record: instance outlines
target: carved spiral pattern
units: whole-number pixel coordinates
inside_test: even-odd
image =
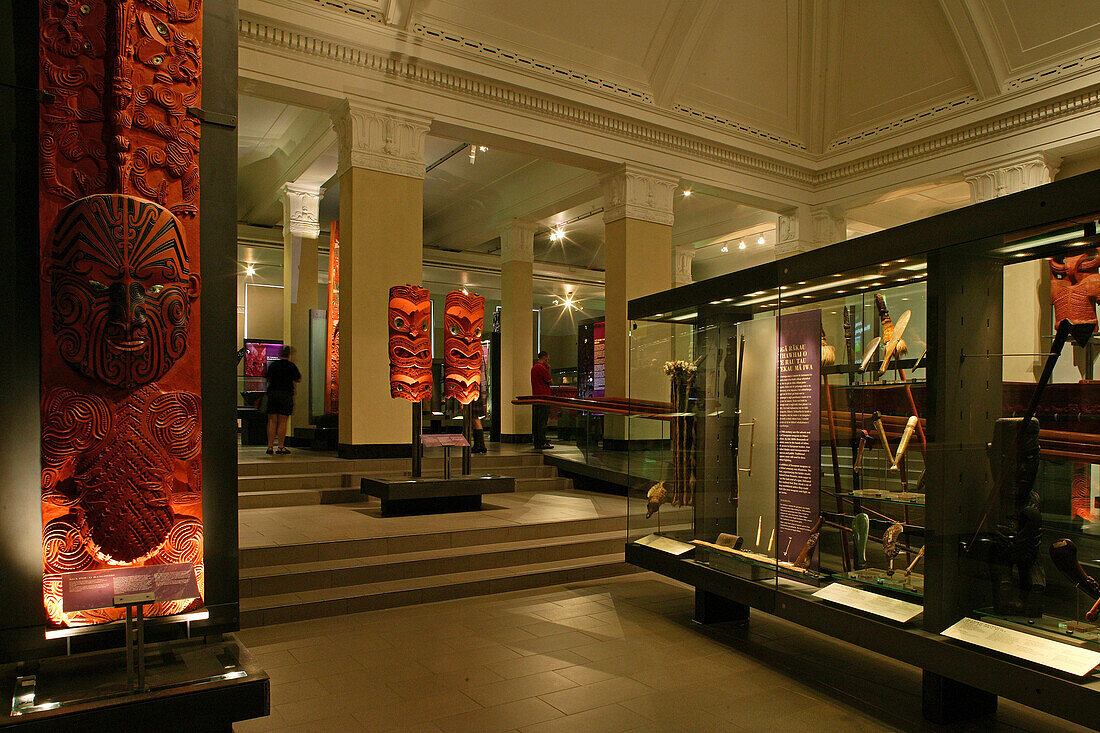
[[[94,565],[94,559],[86,548],[86,542],[80,531],[78,518],[70,513],[52,520],[45,525],[43,532],[43,547],[44,567],[48,573],[64,573],[85,570]]]
[[[85,451],[105,438],[111,430],[111,416],[106,401],[95,395],[78,393],[68,388],[56,388],[46,395],[42,410],[43,418],[42,433],[42,461],[49,467],[55,467],[71,456]],[[43,471],[43,488],[51,488],[56,482],[56,472],[48,476]]]
[[[184,459],[197,455],[200,445],[199,414],[199,400],[196,395],[184,392],[169,392],[161,395],[154,399],[149,407],[149,422],[150,432],[173,457]]]
[[[166,541],[157,556],[150,561],[157,564],[187,563],[196,564],[203,558],[203,527],[201,522],[193,517],[179,515],[169,532]]]

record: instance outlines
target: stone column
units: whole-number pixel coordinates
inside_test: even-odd
[[[668,380],[663,371],[663,363],[673,357],[670,326],[642,324],[633,333],[636,343],[646,345],[635,354],[634,377],[632,381],[629,347],[631,332],[627,314],[628,300],[668,289],[673,285],[672,254],[673,194],[678,182],[676,176],[627,164],[603,178],[605,239],[605,338],[606,396],[666,400],[669,396]],[[605,435],[611,432],[605,425]]]
[[[501,403],[498,407],[502,442],[526,442],[532,438],[531,408],[512,405],[511,401],[515,396],[531,394],[530,372],[535,356],[532,352],[533,334],[533,238],[537,228],[534,222],[517,219],[501,233],[501,360],[500,388]]]
[[[388,351],[388,291],[393,284],[421,284],[423,275],[423,212],[424,142],[430,119],[377,104],[345,100],[332,111],[339,152],[341,261],[340,268],[339,454],[346,457],[401,457],[411,455],[411,403],[390,398]]]
[[[1003,290],[1003,324],[1024,324],[1024,328],[1005,328],[1003,347],[1005,353],[1038,354],[1047,350],[1042,336],[1052,334],[1049,267],[1045,258],[1011,265],[1005,268]],[[964,177],[970,189],[971,203],[977,203],[1049,183],[1055,178],[1060,162],[1041,153],[1031,154],[1000,160],[980,169],[964,171]],[[1003,359],[1003,380],[1034,382],[1042,371],[1043,357]],[[1058,372],[1066,374],[1064,379],[1074,380],[1079,378],[1070,359],[1061,359]],[[1054,381],[1060,381],[1057,372]]]
[[[846,228],[845,219],[827,208],[798,207],[793,209],[779,213],[777,217],[777,231],[775,253],[777,259],[823,247],[846,239]]]
[[[320,231],[318,208],[324,189],[317,186],[288,183],[283,187],[283,341],[294,348],[294,360],[302,374],[302,380],[296,387],[294,414],[287,432],[297,428],[306,428],[310,423],[309,385],[310,381],[309,337],[310,308],[315,308],[318,300],[318,238]]]

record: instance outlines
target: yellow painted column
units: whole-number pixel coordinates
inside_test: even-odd
[[[653,347],[637,353],[639,358],[655,362],[636,370],[635,384],[629,386],[630,368],[630,325],[627,318],[627,304],[629,300],[668,289],[673,286],[672,199],[678,178],[665,173],[626,165],[603,178],[605,237],[605,326],[606,396],[668,400],[668,381],[663,372],[663,362],[672,358],[671,329],[665,326],[655,328],[640,326],[642,333],[634,332],[637,341],[653,342]]]
[[[532,407],[511,405],[511,401],[515,396],[531,394],[530,372],[535,356],[532,352],[533,334],[533,240],[537,226],[532,222],[517,219],[501,233],[501,372],[499,376],[501,389],[500,421],[502,442],[525,442],[530,440],[532,429]]]
[[[423,275],[423,144],[430,123],[426,118],[373,104],[344,101],[333,113],[339,148],[340,214],[341,249],[340,254],[339,454],[346,457],[402,457],[411,455],[411,403],[390,397],[388,349],[388,295],[391,285],[421,284]]]

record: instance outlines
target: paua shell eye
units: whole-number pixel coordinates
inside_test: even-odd
[[[163,23],[157,23],[155,27],[158,33],[164,36],[168,36],[168,30],[167,26]]]
[[[405,320],[400,316],[395,316],[393,320],[393,324],[396,329],[401,329],[405,328],[406,324]]]
[[[105,292],[109,289],[107,285],[95,280],[89,280],[89,284],[91,288],[94,292],[100,293]]]
[[[459,327],[457,326],[458,325],[452,324],[450,328],[451,334],[456,336],[460,335],[461,331]]]
[[[91,7],[87,4],[82,4],[79,8],[79,12],[83,15],[89,15]]]
[[[161,284],[155,284],[146,289],[146,290],[149,295],[158,295],[165,289],[165,285]]]

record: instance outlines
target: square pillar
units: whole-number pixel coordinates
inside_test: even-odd
[[[500,387],[501,402],[499,409],[501,442],[526,442],[532,439],[532,407],[512,405],[511,401],[515,396],[531,394],[530,372],[535,356],[532,352],[533,334],[533,240],[537,227],[534,222],[516,219],[501,234],[501,362]]]
[[[1005,333],[1001,351],[1005,353],[1041,354],[1050,347],[1043,344],[1043,336],[1053,333],[1054,324],[1050,323],[1050,272],[1046,259],[1013,264],[1005,269],[1003,305],[1004,322],[1009,323],[1035,323],[1041,326],[1036,329],[1010,329]],[[982,168],[963,172],[970,191],[971,203],[977,203],[1021,191],[1051,182],[1057,173],[1060,162],[1041,153],[1033,153],[1022,156],[999,160]],[[1043,357],[1013,358],[1004,360],[1003,380],[1008,381],[1035,382],[1042,371]],[[1063,359],[1059,366],[1073,368],[1070,359]],[[1082,376],[1065,375],[1067,379],[1076,379]]]
[[[390,397],[388,349],[389,340],[388,313],[389,287],[402,284],[421,284],[423,275],[423,148],[430,121],[426,118],[374,104],[345,100],[332,113],[338,141],[340,193],[340,351],[339,366],[340,404],[338,451],[344,457],[410,457],[411,406],[408,402]]]

